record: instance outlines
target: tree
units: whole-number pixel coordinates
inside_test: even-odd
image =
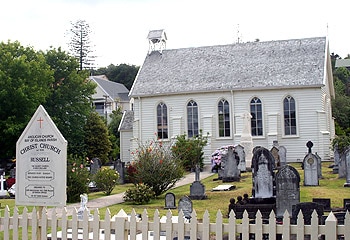
[[[90,115],[84,128],[85,132],[85,140],[86,150],[87,156],[91,159],[96,157],[100,159],[103,165],[108,161],[108,155],[111,150],[111,143],[109,139],[107,127],[104,120],[99,116],[97,112],[92,112]]]
[[[106,68],[100,68],[92,73],[95,75],[106,75],[109,80],[115,82],[123,84],[126,88],[130,90],[132,86],[139,69],[140,68],[134,65],[121,64],[116,66],[112,64],[111,64]]]
[[[93,61],[95,57],[89,54],[93,52],[90,38],[91,32],[91,30],[89,24],[84,20],[79,20],[75,22],[71,22],[71,28],[69,32],[70,38],[71,36],[70,41],[68,44],[70,48],[71,53],[78,59],[79,65],[79,70],[88,69],[92,69],[93,67]]]
[[[78,63],[75,58],[58,48],[59,49],[50,49],[45,55],[46,61],[54,72],[54,81],[51,87],[51,94],[44,106],[59,129],[68,142],[68,153],[76,155],[82,156],[85,151],[84,140],[84,126],[90,114],[93,111],[91,95],[95,92],[96,85],[92,82],[88,80],[88,71],[81,71],[77,72]]]
[[[120,153],[120,134],[118,130],[122,117],[123,114],[119,108],[118,109],[117,111],[113,111],[111,115],[110,114],[111,119],[110,123],[108,124],[108,128],[111,144],[112,142],[112,146],[111,157],[115,160]]]
[[[52,71],[46,61],[43,53],[35,51],[32,47],[22,47],[18,41],[12,42],[8,41],[7,43],[1,42],[0,46],[0,131],[2,134],[0,140],[0,154],[1,158],[13,158],[15,155],[16,142],[20,136],[25,127],[40,104],[44,103],[50,94],[51,86],[54,80]]]

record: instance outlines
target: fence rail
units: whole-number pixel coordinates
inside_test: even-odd
[[[160,215],[156,209],[151,219],[145,209],[140,216],[133,210],[129,216],[121,209],[116,215],[112,215],[109,209],[106,210],[105,217],[101,220],[98,209],[91,215],[85,210],[82,220],[76,210],[68,216],[66,208],[57,208],[51,209],[43,208],[38,210],[34,207],[31,213],[25,207],[20,215],[17,208],[13,209],[13,215],[7,206],[0,218],[0,238],[6,240],[12,239],[31,240],[48,240],[69,239],[76,240],[81,239],[86,240],[90,239],[97,240],[101,239],[108,240],[140,240],[152,239],[156,240],[165,239],[169,240],[178,239],[201,239],[205,240],[222,239],[234,240],[239,239],[248,240],[252,239],[287,240],[321,239],[332,240],[339,239],[350,240],[350,212],[346,213],[343,225],[338,224],[337,219],[331,211],[323,223],[319,224],[317,212],[312,213],[311,225],[304,225],[303,214],[299,213],[296,224],[291,224],[288,212],[284,214],[282,221],[277,221],[273,210],[268,219],[263,219],[261,214],[258,210],[255,220],[249,219],[246,210],[242,219],[237,220],[232,210],[227,221],[219,209],[217,213],[215,223],[211,223],[208,211],[203,214],[202,218],[197,218],[195,210],[191,213],[191,220],[186,220],[181,210],[178,216],[174,216],[169,209],[165,217]]]

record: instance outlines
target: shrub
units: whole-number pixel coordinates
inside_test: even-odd
[[[118,183],[119,175],[115,170],[108,168],[102,168],[95,174],[93,179],[96,184],[97,188],[102,191],[107,195],[110,195],[114,188],[117,184]]]
[[[90,174],[87,168],[86,167],[86,162],[83,157],[79,157],[70,155],[68,158],[67,175],[67,202],[70,203],[79,202],[80,200],[80,195],[83,193],[87,193],[89,190],[88,185],[90,181]]]
[[[141,183],[142,184],[137,184],[135,185],[131,188],[127,189],[124,195],[124,200],[127,201],[132,202],[136,204],[142,204],[150,202],[151,199],[155,197],[155,194],[150,187]]]
[[[177,136],[176,141],[172,148],[173,153],[176,158],[180,159],[185,169],[189,171],[195,169],[195,167],[198,163],[201,169],[204,165],[203,161],[204,159],[203,155],[204,155],[203,149],[204,147],[207,143],[207,137],[202,136],[202,131],[201,130],[199,136],[193,138],[187,138],[185,134]]]
[[[142,183],[150,187],[154,192],[157,197],[175,185],[176,182],[183,177],[183,168],[181,163],[178,159],[173,156],[170,145],[165,146],[162,142],[156,141],[150,141],[152,142],[142,145],[140,145],[138,149],[134,154],[135,162],[133,166],[135,169],[135,173],[133,176],[135,183]]]

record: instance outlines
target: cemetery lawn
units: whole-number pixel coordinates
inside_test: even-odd
[[[230,198],[237,198],[247,192],[251,196],[252,184],[251,172],[246,172],[241,174],[241,178],[239,182],[224,183],[220,180],[213,181],[217,176],[217,174],[200,181],[205,185],[207,198],[206,200],[192,200],[193,204],[193,208],[196,212],[198,218],[201,219],[205,211],[208,210],[212,222],[214,223],[219,209],[224,218],[228,213],[228,207]],[[331,162],[322,162],[322,171],[323,179],[320,179],[319,186],[303,186],[303,171],[299,162],[290,164],[297,169],[300,175],[301,180],[300,185],[300,202],[311,202],[313,198],[331,198],[331,208],[343,207],[343,198],[350,198],[350,188],[342,187],[347,179],[338,179],[338,174],[333,174],[331,168],[328,168]],[[164,209],[165,201],[165,193],[144,205],[135,205],[129,202],[114,205],[108,207],[111,214],[115,215],[122,209],[129,215],[134,209],[137,214],[141,214],[146,209],[151,220],[156,209],[160,212],[160,216],[165,216],[168,210]],[[176,198],[176,207],[181,197],[189,194],[190,185],[180,186],[169,191],[175,194]],[[214,188],[223,184],[228,184],[236,186],[235,190],[227,191],[210,191]],[[132,184],[127,184],[123,185],[117,185],[111,195],[124,192],[132,186]],[[0,199],[1,207],[8,205],[12,212],[15,203],[15,199]],[[106,196],[101,192],[89,193],[89,200]],[[98,209],[102,219],[105,215],[107,207]],[[172,210],[173,215],[177,215],[177,208]],[[2,216],[5,208],[0,208],[0,213]],[[23,207],[19,206],[19,211],[22,212]],[[29,211],[32,211],[32,207],[27,207]]]

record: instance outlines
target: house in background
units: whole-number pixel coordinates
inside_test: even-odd
[[[350,71],[350,59],[337,59],[335,63],[335,68],[343,67],[348,68],[346,69]]]
[[[334,92],[330,54],[326,37],[263,42],[255,42],[203,47],[175,49],[165,49],[166,36],[163,30],[150,31],[149,37],[150,49],[130,91],[133,114],[132,119],[128,117],[128,139],[123,139],[122,147],[125,154],[134,151],[140,142],[145,142],[155,138],[155,133],[160,141],[171,142],[179,135],[185,134],[189,137],[196,137],[201,129],[204,135],[208,134],[208,143],[204,150],[205,154],[205,163],[210,163],[210,154],[220,146],[240,144],[243,130],[246,125],[244,118],[249,113],[251,117],[249,125],[251,131],[253,146],[262,146],[271,149],[274,141],[287,148],[287,161],[291,162],[302,161],[307,151],[306,143],[311,140],[314,145],[312,151],[317,153],[324,161],[332,158],[331,141],[335,134],[331,103]]]
[[[94,106],[96,110],[100,115],[109,120],[109,115],[115,110],[119,108],[123,111],[129,109],[129,96],[128,98],[129,91],[123,84],[114,82],[107,79],[106,75],[101,75],[99,76],[89,76],[90,80],[95,82],[97,85],[96,92],[92,97]]]

